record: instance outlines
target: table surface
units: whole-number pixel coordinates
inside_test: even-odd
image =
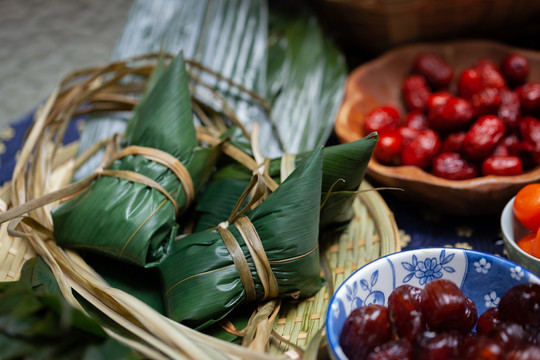
[[[76,69],[100,65],[110,58],[117,40],[123,28],[133,0],[117,0],[113,1],[101,0],[47,0],[1,0],[0,6],[0,80],[0,128],[17,118],[22,116],[36,104],[46,98],[64,76]]]

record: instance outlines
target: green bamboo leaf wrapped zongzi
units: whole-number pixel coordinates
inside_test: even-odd
[[[191,234],[174,242],[172,253],[158,267],[162,278],[165,307],[169,318],[195,328],[203,328],[220,320],[244,302],[276,297],[303,297],[313,295],[321,286],[318,240],[322,165],[322,149],[317,149],[270,195],[247,216],[242,216],[223,224],[214,229]]]
[[[325,147],[323,151],[323,165],[321,194],[324,204],[321,210],[320,221],[321,229],[339,226],[349,221],[352,216],[352,202],[363,179],[370,159],[377,141],[377,137],[374,133],[359,140],[353,142]],[[251,171],[242,164],[235,162],[223,166],[214,174],[213,178],[198,197],[196,208],[198,215],[196,231],[201,231],[213,227],[217,223],[225,221],[234,207],[239,196],[250,181]],[[269,175],[278,182],[280,181],[282,158],[271,160],[268,169]],[[302,153],[290,160],[296,165],[301,163],[310,153]]]
[[[211,169],[217,149],[198,147],[194,125],[188,81],[183,58],[181,52],[167,67],[148,92],[144,94],[134,113],[125,136],[125,146],[104,168],[96,171],[97,178],[91,186],[76,197],[62,204],[53,211],[54,233],[59,245],[71,248],[83,249],[103,254],[135,265],[148,266],[161,262],[167,255],[178,228],[176,217],[189,205]]]

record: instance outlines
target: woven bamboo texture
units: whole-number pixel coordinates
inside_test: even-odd
[[[387,50],[394,46],[417,41],[432,41],[445,40],[465,36],[487,36],[494,35],[504,29],[505,34],[535,20],[540,11],[540,3],[535,1],[519,0],[511,1],[499,0],[341,0],[316,0],[313,5],[341,40],[348,45],[376,53]]]
[[[400,250],[398,230],[391,212],[378,192],[365,182],[354,204],[355,216],[344,231],[326,236],[321,241],[321,248],[327,263],[322,267],[331,271],[326,285],[313,297],[297,303],[283,303],[273,326],[278,336],[274,336],[265,354],[216,340],[195,332],[165,318],[119,290],[110,288],[94,275],[92,269],[74,254],[57,247],[50,237],[44,236],[27,224],[21,224],[25,237],[13,237],[8,234],[8,222],[0,226],[0,281],[10,281],[18,279],[24,262],[35,255],[42,256],[53,269],[65,296],[75,306],[79,305],[71,294],[74,290],[89,300],[105,314],[144,342],[140,344],[130,338],[119,338],[151,358],[204,358],[212,358],[222,351],[229,356],[256,359],[270,359],[292,350],[301,355],[313,339],[322,339],[327,306],[333,291],[357,268],[381,256]],[[54,119],[45,121],[47,109],[54,109],[54,95],[38,113],[20,156],[22,164],[30,159],[33,164],[28,170],[18,164],[14,172],[13,184],[7,184],[0,189],[0,210],[4,211],[14,205],[21,205],[21,198],[27,201],[48,194],[69,184],[77,162],[77,142],[67,146],[54,147],[54,136],[46,132],[51,123],[58,133],[64,129],[62,119],[76,116],[77,99],[72,99],[67,114],[59,112],[59,124]],[[83,91],[84,85],[100,102],[105,99],[98,93],[99,85],[91,75],[90,80],[82,85],[76,93],[83,99],[88,99],[88,92]],[[40,222],[50,225],[50,211],[54,205],[46,205],[32,212]],[[119,89],[116,85],[104,83],[103,93],[113,102],[118,102],[113,89]],[[105,69],[122,73],[127,69],[121,64],[114,64]],[[50,142],[43,140],[43,133],[51,135]],[[29,155],[37,149],[40,156],[35,158]],[[119,101],[122,111],[129,101]],[[96,69],[92,74],[106,73],[104,69]],[[68,96],[58,98],[58,102],[67,101]],[[139,319],[135,324],[131,318]]]
[[[323,250],[331,270],[333,284],[324,286],[315,296],[297,304],[285,304],[279,315],[276,325],[276,331],[286,339],[299,346],[305,348],[314,335],[324,324],[329,301],[333,293],[342,282],[357,269],[369,262],[380,257],[400,250],[398,231],[392,214],[381,196],[375,191],[369,191],[361,194],[353,204],[355,216],[345,231],[325,239]],[[270,349],[278,353],[288,348],[286,344],[280,344]],[[363,182],[361,189],[373,189],[369,183]]]
[[[353,204],[355,216],[344,232],[330,237],[324,248],[324,253],[332,272],[333,290],[335,291],[344,280],[357,269],[367,263],[380,257],[400,250],[398,229],[391,212],[380,195],[375,190],[361,194]],[[332,295],[329,285],[325,285],[316,295],[299,303],[284,304],[279,313],[275,326],[275,331],[286,340],[304,349],[314,336],[324,325],[328,304]],[[14,281],[19,278],[21,269],[25,261],[37,255],[35,251],[26,240],[7,235],[7,225],[1,225],[0,230],[0,281]],[[270,351],[275,354],[280,354],[292,348],[288,343],[278,341],[271,344]],[[10,195],[9,185],[5,185],[0,191],[3,206],[9,202]],[[65,150],[65,154],[75,155],[74,147]],[[369,183],[364,182],[361,189],[373,189]]]
[[[22,238],[10,236],[7,229],[7,223],[0,225],[0,281],[15,281],[19,279],[21,270],[24,262],[37,255],[30,243]],[[62,147],[55,158],[55,166],[59,174],[65,169],[69,167],[76,154],[78,142]],[[0,211],[5,212],[11,203],[11,184],[8,183],[0,188]]]

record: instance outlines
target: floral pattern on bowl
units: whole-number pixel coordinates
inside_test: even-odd
[[[457,284],[467,296],[474,301],[480,314],[491,307],[497,306],[502,295],[511,287],[520,283],[529,282],[535,282],[540,283],[540,278],[518,265],[506,259],[486,253],[470,250],[451,248],[428,248],[398,252],[378,259],[364,266],[351,275],[338,289],[330,301],[329,308],[326,318],[326,327],[329,344],[330,356],[334,359],[347,359],[339,344],[339,338],[343,324],[352,310],[363,305],[376,304],[387,305],[388,296],[397,287],[403,284],[407,284],[423,288],[428,282],[442,278],[450,280]]]

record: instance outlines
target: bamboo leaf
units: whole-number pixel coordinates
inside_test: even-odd
[[[122,359],[129,360],[142,359],[135,352],[117,341],[107,337],[96,322],[79,311],[68,305],[59,293],[44,293],[44,288],[34,276],[39,274],[40,278],[54,278],[51,272],[41,259],[35,259],[25,264],[24,276],[20,281],[0,283],[0,359],[53,359],[64,360],[87,359]],[[39,289],[38,293],[33,289]]]
[[[322,149],[317,149],[265,200],[252,211],[249,218],[259,236],[273,273],[277,281],[279,296],[312,296],[322,285],[318,249],[318,229],[320,205],[320,187],[322,168]],[[158,266],[162,279],[164,299],[168,316],[175,321],[180,321],[191,327],[204,328],[220,320],[238,307],[246,298],[246,293],[227,247],[218,230],[212,230],[191,234],[174,243],[174,249],[170,256]],[[227,228],[235,238],[241,248],[254,279],[255,290],[260,296],[263,290],[255,271],[252,258],[235,224],[230,224]]]
[[[143,105],[145,101],[145,95],[149,96],[148,94],[152,93],[152,90],[158,82],[162,75],[165,70],[166,66],[164,56],[161,56],[158,61],[150,77],[147,81],[145,88],[145,91],[139,103],[137,104],[136,109]],[[128,121],[126,128],[125,133],[129,134],[133,132],[132,127],[137,123],[134,121]],[[137,110],[134,111],[137,112]]]
[[[296,10],[276,8],[262,0],[188,0],[180,1],[158,0],[154,1],[136,0],[133,5],[123,32],[118,40],[112,59],[119,59],[163,50],[175,54],[182,50],[186,58],[194,60],[269,100],[272,110],[271,117],[266,113],[259,103],[226,82],[204,72],[192,70],[203,81],[221,93],[247,128],[251,129],[253,122],[259,122],[261,149],[264,155],[271,158],[280,156],[283,152],[298,153],[309,151],[325,143],[332,129],[334,118],[343,96],[346,68],[342,54],[324,35],[315,17],[303,8]],[[81,137],[81,151],[100,138],[104,138],[108,128],[118,131],[118,120],[93,118],[87,125]],[[201,87],[196,87],[198,96],[218,108],[215,98]]]
[[[186,0],[182,1],[160,0],[149,1],[143,0],[135,0],[131,8],[128,18],[111,57],[116,60],[152,53],[164,52],[176,54],[182,51],[186,59],[192,59],[260,94],[265,96],[265,75],[266,71],[268,10],[264,0]],[[90,117],[81,135],[80,148],[81,153],[98,141],[125,130],[126,118],[114,113]],[[249,123],[255,119],[264,118],[264,112],[258,104],[254,104],[249,97],[241,96],[236,88],[232,88],[226,83],[206,74],[202,75],[195,71],[203,80],[223,93],[240,118]],[[100,162],[97,155],[80,168],[76,175],[76,179],[83,178],[93,171]],[[206,96],[209,102],[208,91],[200,96]],[[269,122],[265,121],[266,126],[269,127]]]
[[[191,98],[188,86],[188,79],[185,67],[183,54],[179,53],[156,81],[154,85],[147,89],[130,122],[130,132],[126,133],[126,143],[130,145],[136,145],[163,150],[184,162],[190,158],[192,151],[197,145],[195,129],[192,123]]]
[[[159,279],[153,269],[146,269],[127,264],[111,259],[105,258],[101,256],[92,254],[85,254],[85,260],[96,272],[100,274],[109,285],[115,288],[119,289],[136,297],[147,304],[160,313],[164,313],[164,308],[159,283]]]
[[[99,337],[105,337],[106,335],[102,328],[93,320],[87,316],[77,311],[73,311],[71,307],[63,300],[63,296],[52,272],[43,259],[39,257],[35,257],[26,261],[21,272],[20,282],[30,284],[35,294],[39,296],[40,302],[46,305],[62,318],[62,322],[70,324],[75,327],[86,331]]]
[[[347,71],[343,55],[339,51],[324,35],[315,17],[304,9],[292,10],[288,7],[278,8],[271,12],[268,56],[267,87],[267,96],[272,106],[272,118],[286,153],[299,153],[312,150],[317,146],[325,144],[332,130],[335,117],[342,100]]]
[[[212,165],[213,151],[196,151],[197,141],[191,108],[191,100],[184,60],[181,53],[175,57],[155,83],[144,95],[130,122],[129,131],[126,135],[126,145],[160,150],[172,156],[186,167],[197,171],[188,175],[194,184],[193,189],[187,189],[177,175],[168,167],[147,157],[136,154],[124,157],[113,162],[107,167],[108,171],[126,172],[144,177],[158,184],[171,197],[167,198],[162,192],[143,183],[120,177],[110,176],[99,177],[89,188],[73,199],[58,206],[52,213],[56,241],[63,246],[94,251],[130,263],[143,266],[162,261],[167,255],[178,228],[176,221],[176,206],[180,212],[188,205],[188,192],[194,196],[194,191],[202,186]],[[190,164],[198,159],[204,166]],[[92,218],[96,221],[87,221]]]
[[[362,139],[348,143],[325,147],[323,151],[323,167],[321,191],[321,198],[327,198],[321,210],[320,219],[321,229],[333,229],[346,223],[352,218],[352,203],[357,196],[356,192],[364,178],[365,172],[378,138],[374,133]],[[227,219],[243,189],[248,185],[252,173],[239,163],[231,163],[223,166],[214,174],[213,178],[198,198],[196,208],[198,215],[196,230],[200,231],[213,227]],[[281,158],[270,161],[269,174],[279,183]],[[297,165],[306,159],[310,152],[306,152],[296,156],[295,161]]]

